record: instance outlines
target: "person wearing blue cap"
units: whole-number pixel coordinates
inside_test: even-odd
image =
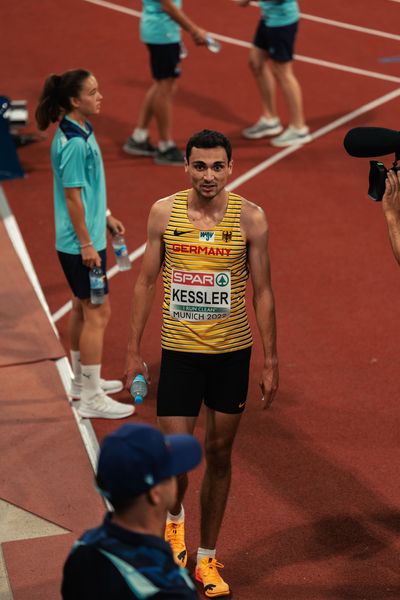
[[[193,600],[198,598],[194,585],[186,570],[176,564],[169,544],[163,540],[163,535],[167,511],[176,503],[177,487],[176,476],[193,469],[200,463],[202,453],[200,444],[193,436],[186,434],[164,436],[158,429],[144,424],[126,424],[104,439],[100,452],[96,479],[97,489],[113,506],[114,512],[107,513],[102,525],[83,534],[75,544],[65,563],[62,584],[62,596],[64,600],[133,600],[137,599],[168,600]]]

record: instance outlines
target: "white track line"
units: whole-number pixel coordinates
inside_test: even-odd
[[[322,127],[311,134],[312,140],[318,139],[350,121],[400,96],[400,88],[399,88],[360,107]],[[298,145],[289,147],[283,149],[251,169],[234,180],[227,186],[227,190],[232,191],[241,185],[289,155],[303,148],[303,145]],[[51,316],[56,321],[69,312],[72,306],[72,302],[68,302],[55,313]],[[145,243],[130,255],[131,263],[144,253],[145,247]],[[119,271],[115,265],[113,275]]]
[[[398,77],[387,75],[377,72],[361,69],[328,61],[324,61],[316,58],[299,55],[295,55],[296,60],[303,62],[350,73],[388,81],[396,83],[400,83],[400,78]],[[140,17],[141,13],[132,9],[126,8],[105,0],[84,0],[84,1],[135,17]],[[251,47],[251,43],[217,33],[211,32],[212,36],[223,42],[247,48]],[[350,29],[357,26],[353,26],[344,23],[345,28]],[[382,37],[387,37],[393,35],[382,32]],[[373,30],[365,30],[361,28],[364,33],[375,31]],[[395,36],[396,39],[400,40],[400,36]],[[314,19],[320,19],[318,16]]]
[[[372,110],[379,106],[400,96],[400,89],[397,89],[381,97],[366,104],[322,127],[311,134],[312,140],[317,139],[363,114]],[[255,167],[251,169],[236,179],[226,187],[232,191],[247,181],[281,160],[287,156],[301,149],[302,145],[293,146],[285,148],[276,154],[270,157]]]
[[[59,335],[51,315],[49,308],[38,279],[17,222],[10,208],[2,187],[0,184],[0,214],[10,239],[26,273],[49,321],[56,336],[59,337]]]
[[[50,311],[25,244],[20,230],[16,220],[12,213],[4,192],[0,184],[0,216],[3,221],[12,244],[18,256],[43,309],[50,322],[55,333],[59,338],[58,333],[51,316]],[[96,459],[98,452],[98,444],[90,419],[82,419],[81,420],[71,400],[70,405],[90,461],[94,470],[96,466]],[[63,357],[55,362],[57,368],[67,396],[67,398],[71,379],[72,371],[67,357]]]
[[[333,26],[353,31],[375,36],[395,40],[400,42],[400,35],[386,32],[343,22],[338,21],[307,14],[301,13],[301,17],[304,19],[315,22]]]
[[[340,28],[345,29],[376,36],[395,40],[400,42],[400,35],[390,33],[379,30],[364,27],[339,21],[316,16],[301,12],[300,16],[302,19],[333,26]],[[250,2],[250,5],[259,8],[258,2]],[[391,0],[396,2],[400,2],[400,0]]]
[[[316,131],[312,135],[312,141],[326,134],[359,116],[399,96],[400,94],[400,89],[397,89],[339,118]],[[279,161],[302,148],[302,144],[283,149],[240,176],[227,186],[227,190],[233,190]],[[396,83],[400,83],[400,78],[382,75],[382,74],[328,62],[303,56],[295,56],[299,60],[324,67],[332,68],[352,73],[390,81]],[[105,0],[83,0],[85,1],[136,17],[140,16],[140,12],[114,4]],[[247,42],[219,34],[213,33],[212,35],[221,41],[248,48],[251,44]],[[72,303],[70,300],[51,316],[55,323],[68,313],[72,307]],[[130,255],[131,262],[143,255],[145,248],[145,243],[141,246]],[[119,271],[116,265],[107,272],[108,279],[112,277]]]
[[[71,310],[72,306],[72,301],[69,301],[66,303],[51,316],[52,319],[55,323]],[[134,262],[137,259],[144,254],[145,247],[145,243],[138,248],[129,255],[130,262]],[[116,275],[119,271],[118,266],[114,265],[111,269],[107,270],[107,278],[110,279]]]
[[[79,415],[76,407],[78,403],[71,400],[70,403],[71,409],[87,453],[94,472],[96,472],[97,464],[97,460],[99,449],[99,445],[90,419],[82,419]],[[56,365],[67,396],[68,398],[71,381],[71,378],[73,374],[70,364],[66,356],[56,361]]]
[[[396,83],[400,83],[400,77],[393,76],[373,71],[358,68],[311,57],[295,54],[294,57],[297,61],[302,62],[349,73]],[[215,33],[212,33],[213,37],[223,42],[242,47],[249,48],[251,47],[251,43],[227,36]],[[87,1],[94,1],[92,0],[84,0]]]

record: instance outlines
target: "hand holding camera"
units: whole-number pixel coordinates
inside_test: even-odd
[[[400,221],[400,168],[387,171],[387,176],[385,182],[385,191],[382,200],[382,207],[387,219],[392,213],[394,218]]]
[[[397,174],[400,169],[397,165],[397,161],[400,160],[400,132],[384,128],[374,127],[359,127],[350,130],[346,135],[344,139],[344,146],[349,155],[356,157],[375,157],[395,153],[395,159],[390,170]],[[388,170],[382,162],[378,161],[370,161],[369,184],[368,194],[371,199],[375,201],[382,201],[383,197],[386,192],[386,183],[388,174]]]

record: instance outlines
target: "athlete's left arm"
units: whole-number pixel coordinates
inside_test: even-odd
[[[264,408],[269,407],[273,400],[278,389],[279,381],[279,374],[276,341],[276,329],[275,306],[271,282],[270,263],[268,251],[268,224],[263,210],[254,204],[244,201],[242,211],[241,225],[247,241],[248,255],[248,263],[253,289],[253,304],[257,322],[262,341],[264,354],[264,363],[260,383],[263,396]]]

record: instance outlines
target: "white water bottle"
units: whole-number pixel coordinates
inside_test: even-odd
[[[104,275],[102,269],[99,267],[94,267],[89,271],[90,289],[90,299],[91,303],[96,305],[104,303],[104,297],[105,293],[104,286]]]
[[[135,404],[141,404],[146,396],[148,388],[146,378],[141,374],[137,374],[133,380],[131,385],[130,392],[134,400]]]
[[[117,264],[120,271],[125,271],[131,269],[131,264],[129,258],[127,247],[125,240],[123,236],[119,234],[114,234],[112,237],[112,245],[115,253],[116,259]]]
[[[206,37],[206,43],[208,48],[211,52],[216,53],[220,52],[221,48],[221,44],[214,38],[208,33]]]
[[[180,41],[180,47],[179,58],[182,60],[186,59],[188,56],[188,50],[183,41]]]

